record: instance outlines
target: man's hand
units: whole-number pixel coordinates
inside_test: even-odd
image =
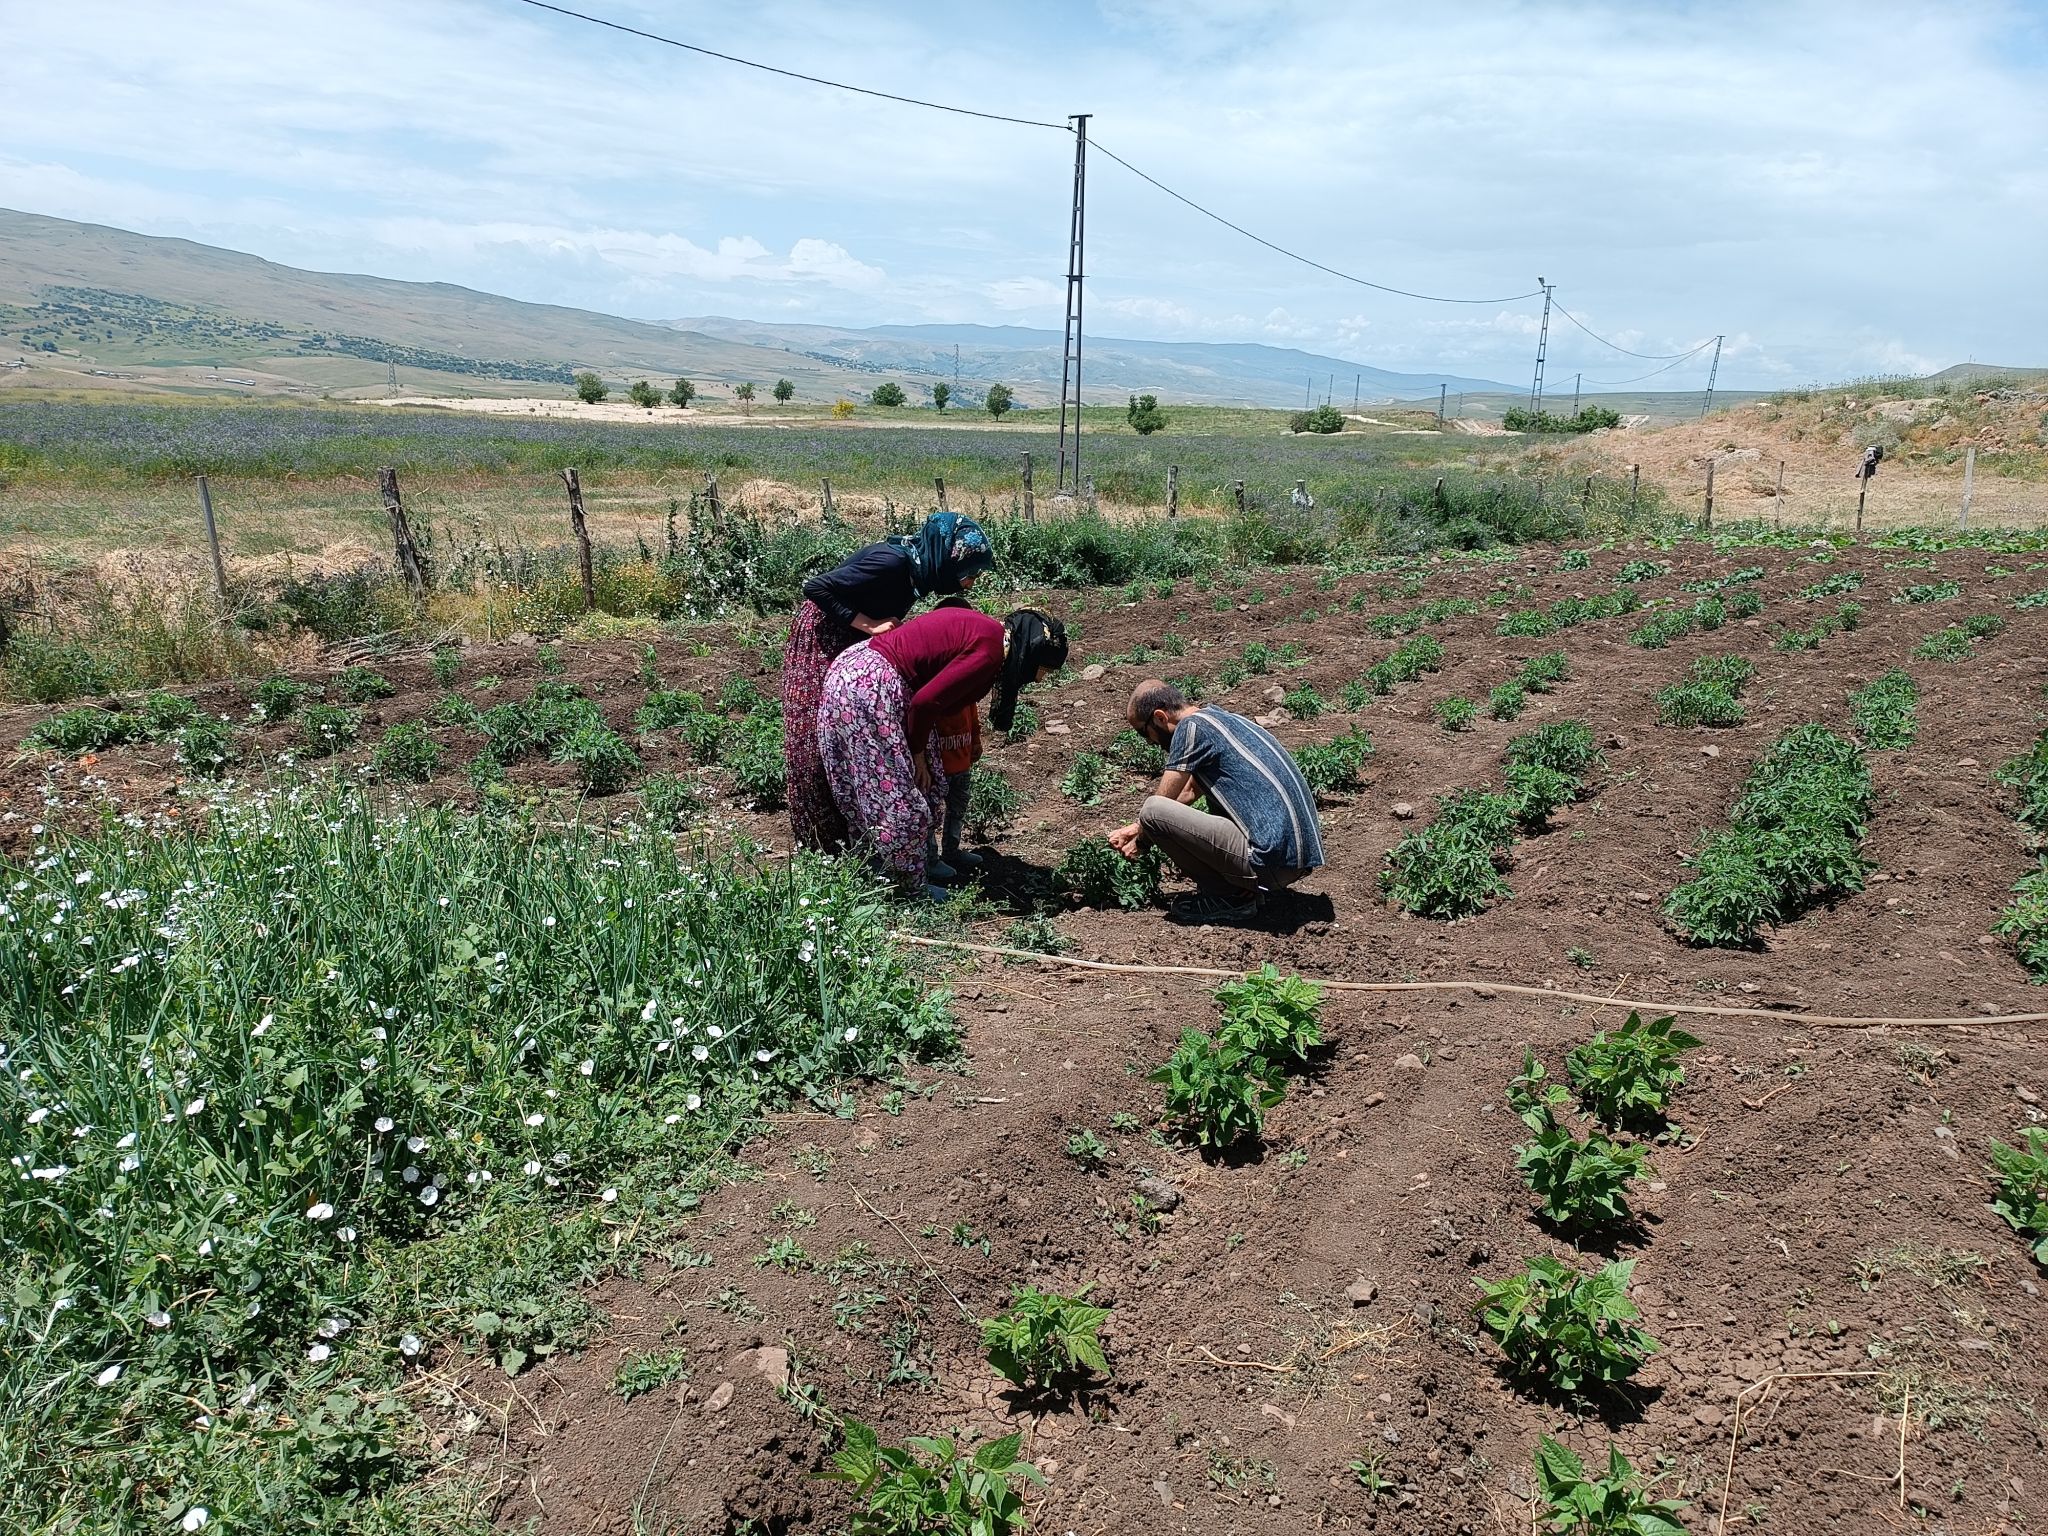
[[[1139,823],[1133,822],[1110,832],[1106,838],[1112,848],[1128,860],[1136,860],[1142,850],[1142,833]]]
[[[874,619],[862,614],[856,614],[852,621],[853,627],[858,631],[871,637],[888,633],[898,626],[898,621],[893,619]]]

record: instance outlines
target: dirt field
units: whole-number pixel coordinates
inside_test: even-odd
[[[867,1097],[853,1117],[792,1114],[748,1154],[761,1176],[710,1198],[683,1249],[597,1295],[613,1324],[592,1349],[508,1380],[478,1360],[441,1359],[420,1382],[448,1437],[495,1486],[503,1525],[552,1533],[832,1530],[848,1506],[819,1471],[829,1444],[805,1397],[902,1435],[1020,1429],[1047,1482],[1030,1527],[1044,1533],[1527,1532],[1530,1452],[1542,1431],[1598,1456],[1610,1433],[1639,1466],[1665,1466],[1693,1530],[2022,1532],[2046,1521],[2042,1274],[1986,1203],[1985,1144],[2041,1116],[2047,1025],[1826,1028],[1769,1011],[1960,1018],[2042,1009],[2043,997],[1988,929],[2030,859],[1993,771],[2041,729],[2048,613],[2009,605],[2048,580],[2023,557],[1852,551],[1820,564],[1801,551],[1682,548],[1644,596],[1761,564],[1762,615],[1643,651],[1622,616],[1535,640],[1496,637],[1499,613],[1607,589],[1628,551],[1558,574],[1555,551],[1431,571],[1419,597],[1370,596],[1395,577],[1262,576],[1224,612],[1184,583],[1170,599],[1048,598],[1081,624],[1075,662],[1106,665],[1043,699],[1044,731],[989,755],[1028,800],[1020,830],[992,851],[980,940],[997,943],[1069,842],[1129,818],[1145,784],[1123,773],[1101,807],[1080,807],[1057,788],[1075,752],[1108,744],[1130,686],[1149,672],[1214,674],[1247,641],[1300,644],[1307,661],[1210,696],[1247,714],[1273,711],[1266,688],[1313,681],[1333,712],[1274,728],[1292,746],[1362,724],[1376,745],[1364,788],[1326,811],[1330,865],[1248,928],[1178,929],[1159,914],[1063,910],[1055,921],[1081,958],[1238,969],[1267,961],[1313,976],[1377,982],[1477,981],[1451,990],[1331,994],[1323,1015],[1330,1048],[1272,1116],[1259,1154],[1211,1161],[1155,1133],[1160,1092],[1144,1080],[1186,1025],[1213,1022],[1207,980],[987,961],[956,977],[967,1062]],[[1699,1017],[1676,1142],[1655,1147],[1643,1229],[1620,1246],[1659,1352],[1628,1391],[1585,1413],[1517,1395],[1472,1319],[1473,1281],[1569,1248],[1536,1224],[1512,1152],[1524,1133],[1502,1099],[1527,1043],[1551,1064],[1623,1008],[1502,992],[1505,984],[1743,1010]],[[1878,790],[1868,890],[1786,924],[1760,952],[1687,948],[1659,911],[1700,828],[1722,824],[1749,765],[1780,731],[1811,718],[1843,727],[1845,692],[1900,664],[1921,684],[1916,744],[1869,755]],[[1517,847],[1511,898],[1457,924],[1405,918],[1378,897],[1381,855],[1447,791],[1496,783],[1507,738],[1564,717],[1588,722],[1607,755],[1592,795]],[[1066,1291],[1093,1282],[1115,1376],[1074,1402],[1017,1401],[983,1363],[976,1324],[1024,1281]],[[1367,622],[1431,598],[1527,586],[1510,604],[1434,625],[1445,665],[1350,717],[1333,707],[1342,685],[1393,648]],[[87,777],[139,811],[176,803],[168,752],[150,747],[72,766],[17,754],[0,771],[14,850],[53,781],[68,798]],[[1754,659],[1747,724],[1709,732],[1656,726],[1653,695],[1701,654]],[[1481,698],[1530,655],[1567,652],[1571,677],[1516,720],[1445,733],[1429,709],[1451,693]],[[568,670],[624,729],[641,698],[638,639],[564,648]],[[1805,652],[1773,649],[1771,635],[1832,611],[1798,590],[1839,571],[1863,572],[1864,624]],[[758,652],[651,635],[668,685],[716,688],[737,669],[773,688]],[[625,1402],[610,1389],[622,1357],[680,1342],[692,1360],[687,1384]],[[421,658],[384,666],[402,693],[370,707],[367,730],[425,715],[439,695]],[[2010,625],[1956,664],[1910,659],[1925,634],[1983,611]],[[462,678],[503,677],[502,699],[524,697],[537,671],[531,643],[470,651]],[[428,798],[467,798],[460,767],[477,742],[440,729],[451,764]],[[783,843],[780,819],[725,807],[717,825]],[[1088,1173],[1063,1150],[1085,1128],[1113,1149],[1107,1169]],[[1142,665],[1112,659],[1172,632],[1187,654]],[[1893,603],[1897,587],[1958,580],[1958,601]],[[648,743],[647,767],[693,772],[669,744]],[[787,1269],[758,1262],[778,1236],[805,1250]],[[564,770],[524,765],[515,782],[565,787]],[[17,742],[38,712],[6,710],[0,741]],[[1366,606],[1294,623],[1362,590]],[[283,750],[288,727],[258,733],[260,755]],[[238,689],[197,695],[242,716]]]

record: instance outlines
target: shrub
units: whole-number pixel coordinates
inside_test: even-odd
[[[786,751],[783,727],[777,715],[756,713],[745,716],[733,727],[721,750],[736,787],[757,811],[782,808],[786,800]]]
[[[609,390],[597,374],[587,370],[576,373],[573,382],[577,398],[583,402],[593,404],[601,402],[608,397]]]
[[[1169,1061],[1149,1075],[1149,1080],[1166,1086],[1165,1105],[1167,1114],[1193,1133],[1199,1145],[1223,1150],[1261,1133],[1264,1112],[1283,1100],[1284,1088],[1261,1080],[1265,1065],[1240,1045],[1222,1041],[1194,1029],[1186,1029]]]
[[[693,382],[685,378],[676,378],[667,393],[667,401],[678,408],[687,408],[699,392]]]
[[[180,766],[189,773],[206,777],[217,777],[234,758],[233,733],[227,721],[211,716],[200,716],[181,729],[177,736],[177,755]]]
[[[1620,1259],[1584,1276],[1556,1258],[1544,1255],[1526,1260],[1523,1272],[1497,1282],[1474,1279],[1483,1296],[1477,1311],[1481,1328],[1501,1346],[1509,1373],[1528,1388],[1571,1397],[1610,1387],[1631,1378],[1658,1346],[1656,1340],[1634,1324],[1641,1314],[1627,1294],[1635,1261]]]
[[[1139,435],[1147,435],[1162,429],[1167,423],[1167,418],[1161,410],[1156,396],[1148,394],[1142,396],[1131,395],[1127,411],[1127,421]]]
[[[1608,1127],[1640,1128],[1661,1126],[1665,1121],[1671,1096],[1682,1086],[1686,1075],[1679,1054],[1702,1044],[1696,1037],[1674,1027],[1675,1019],[1669,1015],[1646,1024],[1634,1011],[1615,1032],[1598,1031],[1590,1041],[1574,1048],[1567,1054],[1567,1073],[1582,1108]]]
[[[1476,719],[1477,707],[1470,699],[1460,696],[1450,696],[1438,703],[1432,711],[1441,729],[1450,732],[1457,732],[1469,729]]]
[[[773,398],[780,403],[788,403],[793,399],[796,391],[794,383],[786,378],[779,378],[773,387],[772,392]],[[935,397],[938,389],[946,387],[938,385],[935,389]]]
[[[398,690],[381,674],[365,666],[352,666],[340,673],[334,684],[335,695],[345,703],[362,703],[393,696]]]
[[[2035,1262],[2048,1267],[2048,1130],[2031,1125],[2022,1129],[2025,1145],[2018,1149],[1993,1140],[1990,1147],[1995,1188],[1992,1209],[2030,1244]]]
[[[1579,1142],[1556,1116],[1567,1095],[1561,1086],[1547,1081],[1543,1065],[1526,1046],[1522,1074],[1510,1084],[1507,1101],[1534,1136],[1517,1150],[1517,1168],[1542,1202],[1540,1213],[1544,1219],[1565,1230],[1594,1230],[1629,1222],[1633,1216],[1626,1199],[1627,1184],[1641,1173],[1647,1153],[1639,1146],[1623,1147],[1598,1134]]]
[[[1088,806],[1099,804],[1107,785],[1110,769],[1102,757],[1092,752],[1084,752],[1076,756],[1060,785],[1061,793]]]
[[[1013,407],[1014,401],[1013,394],[1009,387],[1001,383],[991,383],[984,396],[984,409],[994,418],[999,419]]]
[[[976,764],[970,771],[968,801],[964,817],[964,826],[969,835],[983,842],[997,841],[1008,834],[1022,810],[1025,797],[1002,772]]]
[[[115,692],[126,680],[122,667],[90,646],[76,642],[59,640],[39,632],[27,631],[14,636],[5,653],[5,673],[10,691],[27,702],[42,704],[55,703],[85,695],[101,695]]]
[[[1293,749],[1290,754],[1317,798],[1333,792],[1354,790],[1362,786],[1362,766],[1374,754],[1370,735],[1361,730],[1352,730],[1322,744],[1309,744]]]
[[[1609,1445],[1607,1471],[1603,1476],[1590,1476],[1577,1454],[1544,1433],[1533,1458],[1539,1523],[1557,1536],[1583,1532],[1587,1536],[1686,1536],[1678,1515],[1688,1506],[1684,1500],[1656,1499],[1649,1496],[1661,1478],[1644,1478],[1614,1445]]]
[[[265,679],[253,689],[254,715],[265,724],[280,722],[294,714],[305,697],[311,690],[308,685],[296,682],[280,675]]]
[[[1524,683],[1517,679],[1496,686],[1489,693],[1487,701],[1487,711],[1490,717],[1497,720],[1510,721],[1519,717],[1526,707],[1527,689]]]
[[[1156,903],[1163,877],[1164,862],[1156,848],[1145,848],[1135,860],[1125,858],[1100,835],[1082,839],[1063,854],[1054,872],[1061,886],[1085,905],[1104,909],[1112,905],[1128,910],[1136,910]]]
[[[442,751],[421,725],[411,722],[390,726],[373,752],[372,765],[376,777],[387,782],[426,782],[432,779],[440,766]]]
[[[344,707],[316,704],[307,707],[301,716],[300,737],[303,751],[310,757],[323,757],[345,750],[355,744],[361,725],[361,713]]]
[[[1043,1391],[1061,1379],[1092,1374],[1108,1376],[1109,1369],[1098,1334],[1110,1310],[1086,1303],[1089,1285],[1070,1296],[1044,1292],[1028,1286],[1014,1288],[1011,1306],[1001,1315],[981,1322],[982,1341],[990,1364],[1016,1387]]]
[[[1288,1066],[1305,1062],[1310,1051],[1322,1044],[1319,1019],[1323,996],[1322,987],[1297,975],[1284,976],[1268,962],[1241,979],[1222,984],[1214,994],[1221,1018],[1216,1038],[1240,1048],[1269,1067],[1261,1076],[1271,1076],[1276,1067],[1282,1074]]]
[[[898,408],[906,403],[906,395],[901,385],[893,381],[884,381],[874,387],[870,394],[870,400],[873,405],[888,408]]]
[[[563,734],[552,748],[551,760],[573,766],[580,785],[586,793],[598,796],[610,795],[623,788],[640,766],[640,760],[623,738],[599,721],[577,724]]]
[[[1026,1527],[1026,1512],[1015,1482],[1044,1483],[1036,1468],[1016,1460],[1022,1437],[1015,1432],[985,1444],[970,1458],[959,1453],[952,1438],[915,1436],[903,1447],[882,1446],[873,1428],[849,1417],[843,1423],[844,1446],[832,1456],[832,1470],[820,1475],[827,1480],[848,1483],[862,1504],[850,1526],[850,1536],[1014,1536]]]
[[[931,393],[934,411],[944,412],[950,404],[952,389],[949,383],[942,381],[933,384]]]
[[[1341,432],[1346,424],[1343,413],[1332,405],[1326,404],[1317,406],[1311,410],[1294,413],[1289,420],[1289,431],[1296,434],[1311,433],[1328,435]]]
[[[628,388],[627,393],[630,403],[638,407],[651,410],[663,402],[663,392],[644,379],[633,382]]]
[[[683,777],[668,773],[650,775],[640,786],[641,804],[651,820],[663,829],[672,829],[689,821],[702,809],[702,801],[695,784]]]
[[[1909,673],[1900,668],[1894,668],[1848,696],[1858,739],[1865,748],[1873,750],[1896,750],[1910,746],[1916,735],[1915,716],[1919,688]]]

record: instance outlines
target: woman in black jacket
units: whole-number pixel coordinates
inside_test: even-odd
[[[834,658],[854,644],[899,625],[919,597],[964,592],[995,562],[988,537],[974,519],[945,511],[929,517],[919,532],[863,547],[833,569],[806,581],[786,646],[782,678],[787,796],[795,845],[835,853],[845,847],[849,832],[831,793],[818,743],[817,713],[824,680]]]

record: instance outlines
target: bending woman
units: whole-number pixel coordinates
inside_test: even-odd
[[[1062,624],[1034,610],[1016,610],[1003,622],[967,607],[934,610],[842,653],[829,667],[818,711],[817,738],[831,795],[843,823],[871,842],[884,869],[905,892],[943,899],[946,893],[926,884],[927,836],[943,811],[945,775],[939,759],[935,725],[996,687],[990,721],[1006,730],[1021,688],[1065,664],[1068,646]]]
[[[973,519],[947,512],[932,514],[917,534],[898,536],[861,548],[833,570],[815,575],[805,583],[785,649],[782,686],[788,802],[795,845],[833,853],[845,847],[848,831],[830,792],[818,746],[818,708],[825,677],[834,659],[858,641],[888,632],[902,621],[919,596],[964,592],[995,562],[987,535]]]

